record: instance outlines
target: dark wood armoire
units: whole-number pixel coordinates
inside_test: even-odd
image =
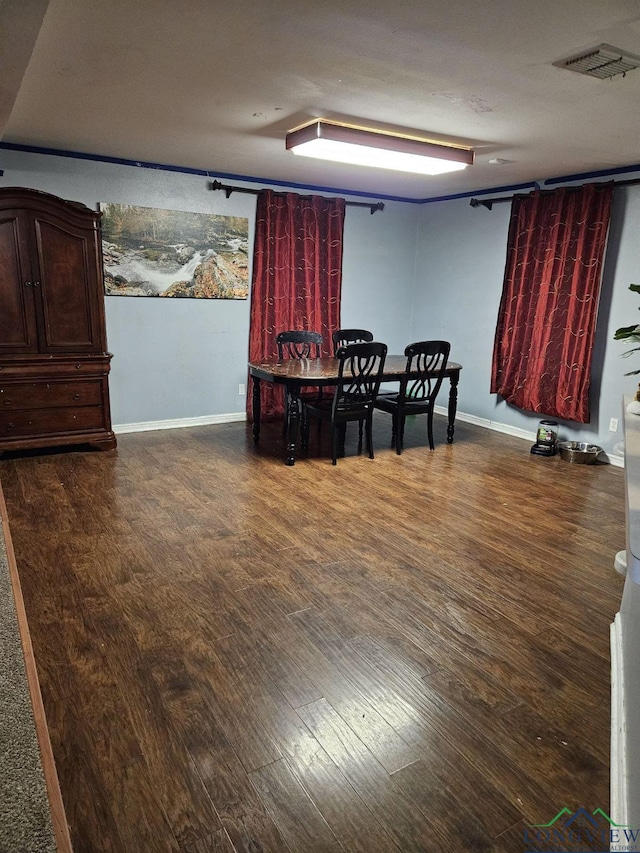
[[[87,443],[102,449],[113,449],[117,443],[111,427],[108,384],[111,354],[106,351],[102,256],[100,233],[100,214],[78,203],[68,201],[40,191],[20,188],[0,188],[0,451]]]

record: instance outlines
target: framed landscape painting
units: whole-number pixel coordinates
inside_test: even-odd
[[[101,202],[105,292],[107,295],[246,300],[248,295],[248,218],[177,211]]]

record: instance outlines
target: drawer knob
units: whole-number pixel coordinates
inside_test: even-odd
[[[79,363],[75,365],[76,369],[79,369],[83,366]]]
[[[5,400],[4,403],[5,406],[9,406],[12,405],[12,401],[10,400]]]
[[[7,430],[10,431],[14,429],[15,429],[15,425],[13,423],[9,423],[8,425],[7,423]]]
[[[73,400],[80,400],[80,395],[81,394],[77,393],[73,395]]]

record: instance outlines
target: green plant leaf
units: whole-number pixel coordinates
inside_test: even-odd
[[[629,326],[618,328],[614,334],[614,340],[620,340],[627,339],[631,337],[637,337],[640,341],[640,326],[637,324]]]
[[[618,328],[614,334],[614,340],[622,340],[640,344],[640,324],[636,324]],[[627,350],[620,356],[626,358],[640,352],[640,346]],[[630,291],[640,294],[640,284],[632,283],[628,286]],[[623,374],[626,376],[634,376],[640,374],[640,369]]]

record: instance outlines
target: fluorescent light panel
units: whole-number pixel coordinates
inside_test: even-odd
[[[319,120],[286,135],[286,148],[299,155],[358,165],[383,168],[419,174],[434,175],[461,170],[473,164],[474,153],[471,149],[357,128]]]

